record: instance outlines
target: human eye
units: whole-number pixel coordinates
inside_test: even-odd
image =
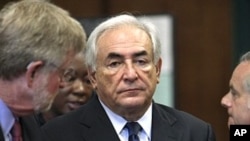
[[[234,96],[235,98],[236,94],[235,91],[231,91],[232,96]]]
[[[73,69],[69,69],[65,71],[63,75],[63,81],[69,83],[67,82],[71,82],[75,80],[76,78],[76,73]]]
[[[121,62],[116,60],[114,61],[110,61],[110,63],[108,63],[108,67],[111,68],[116,68],[120,66],[121,64]]]
[[[233,98],[238,98],[239,96],[239,94],[236,90],[232,89],[231,88],[230,93],[231,93]]]
[[[144,66],[148,64],[148,63],[147,59],[136,59],[134,62],[139,66]]]

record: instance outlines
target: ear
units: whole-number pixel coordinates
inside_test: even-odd
[[[160,58],[155,67],[156,67],[156,71],[157,81],[158,84],[160,81],[160,76],[162,64],[162,59]]]
[[[92,71],[88,69],[88,76],[93,88],[96,89],[97,89],[96,79],[95,74],[96,76],[96,72],[94,71]]]
[[[32,62],[28,65],[26,69],[27,69],[26,74],[25,74],[28,87],[32,87],[33,83],[39,69],[40,68],[43,66],[43,62],[41,61],[35,61],[33,62]]]

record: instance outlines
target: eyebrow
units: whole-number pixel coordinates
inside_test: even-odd
[[[112,52],[108,54],[107,59],[121,58],[123,58],[122,55],[121,55],[117,53]]]
[[[229,87],[231,91],[238,93],[238,91],[233,87],[235,86],[231,85]]]
[[[133,57],[135,57],[144,56],[148,54],[146,51],[141,51],[139,52],[138,52],[134,54],[133,53]]]
[[[112,52],[108,54],[107,58],[109,59],[120,58],[124,58],[122,55],[114,52]],[[144,56],[148,54],[146,51],[139,51],[141,52],[137,52],[132,55],[134,57]]]

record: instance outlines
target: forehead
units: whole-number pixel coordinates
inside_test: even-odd
[[[108,47],[112,48],[117,47],[126,47],[136,45],[146,47],[151,45],[151,41],[150,38],[147,33],[143,30],[137,27],[130,25],[123,25],[115,28],[106,30],[99,38],[97,42],[97,47],[98,45],[99,49]]]
[[[249,75],[250,75],[250,62],[248,62],[244,61],[246,62],[241,62],[236,68],[233,73],[233,76],[238,77],[236,78],[242,79]]]
[[[79,54],[76,55],[67,66],[65,66],[66,69],[71,68],[78,70],[82,70],[86,69],[85,63],[84,60],[84,56],[83,55],[79,53]]]
[[[238,83],[243,84],[241,83],[245,81],[243,80],[247,80],[245,79],[250,77],[250,62],[241,62],[235,69],[232,75],[231,82],[232,83]]]

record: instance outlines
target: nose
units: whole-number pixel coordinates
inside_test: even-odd
[[[76,79],[73,85],[73,92],[75,95],[82,96],[84,95],[84,92],[85,90],[83,82],[81,80],[77,79],[77,81]]]
[[[227,108],[231,107],[232,103],[231,105],[231,99],[230,101],[231,97],[230,99],[230,93],[228,93],[223,97],[222,97],[221,101],[221,105],[226,108]]]
[[[134,65],[130,62],[125,65],[124,74],[124,80],[128,82],[132,82],[136,80],[138,77],[137,72]]]

